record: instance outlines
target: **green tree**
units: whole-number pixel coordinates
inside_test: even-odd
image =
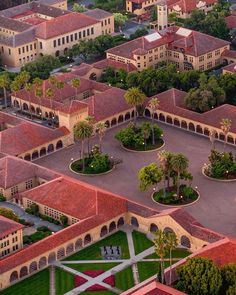
[[[139,186],[141,191],[145,191],[146,190],[152,186],[157,185],[162,179],[163,175],[161,169],[154,163],[152,163],[140,169],[138,175],[139,180],[140,184]]]
[[[81,13],[86,11],[86,9],[84,5],[76,3],[74,3],[72,9],[73,12],[80,12]]]
[[[134,107],[134,122],[136,125],[137,111],[137,107],[143,103],[145,99],[145,95],[144,94],[139,88],[133,87],[129,89],[128,89],[124,96],[127,103],[128,104]]]
[[[210,129],[209,134],[209,138],[212,145],[212,150],[215,150],[215,146],[216,134],[217,134],[215,129]]]
[[[128,17],[127,16],[122,14],[123,13],[114,13],[113,16],[114,14],[114,18],[115,26],[119,28],[120,32],[121,30],[121,29],[125,23],[128,19]]]
[[[177,248],[178,244],[176,235],[175,234],[171,232],[172,233],[168,233],[166,234],[167,236],[167,248],[169,251],[170,263],[169,284],[172,284],[172,251],[173,251]]]
[[[161,283],[164,284],[164,259],[168,252],[168,247],[167,236],[165,232],[161,230],[157,230],[156,234],[155,232],[154,244],[155,252],[160,259],[161,271]]]
[[[164,178],[164,190],[167,186],[168,191],[170,187],[170,182],[171,174],[173,170],[172,165],[172,160],[173,154],[172,153],[168,151],[163,150],[158,153],[158,159],[160,163],[160,166],[163,172]],[[167,184],[166,186],[166,182],[167,180]]]
[[[224,146],[223,151],[225,151],[225,149],[227,141],[227,136],[230,130],[232,123],[232,121],[231,120],[227,118],[223,118],[220,122],[221,129],[224,135]]]
[[[177,288],[181,288],[181,290],[189,294],[200,295],[218,295],[220,291],[222,284],[222,279],[220,271],[216,265],[208,258],[197,257],[188,260],[185,264],[177,268],[176,270],[179,280],[176,286]]]
[[[32,121],[32,114],[31,99],[31,92],[33,88],[33,87],[32,83],[26,83],[25,87],[24,88],[28,95],[29,105],[29,107],[30,117]]]
[[[74,127],[74,134],[75,138],[81,141],[81,153],[83,167],[82,165],[82,171],[84,172],[85,167],[84,150],[84,143],[86,139],[90,138],[93,132],[93,126],[86,121],[80,121],[82,122],[78,122]]]
[[[43,95],[43,80],[37,77],[33,81],[34,92],[36,97],[38,98],[40,107],[40,114],[39,114],[42,119],[42,103],[41,99]]]
[[[142,126],[141,129],[141,133],[144,140],[144,145],[145,151],[147,146],[147,141],[149,138],[151,134],[150,126],[149,123],[145,122]]]
[[[150,110],[152,123],[152,144],[155,145],[155,140],[154,125],[154,114],[157,109],[159,106],[159,99],[158,101],[157,97],[153,97],[149,102],[148,106]]]
[[[103,122],[99,122],[96,126],[97,134],[98,132],[99,142],[99,149],[101,153],[102,151],[102,141],[105,135],[106,130],[107,128],[105,123]]]
[[[180,179],[181,173],[183,173],[187,170],[188,166],[188,161],[187,157],[180,153],[176,154],[174,154],[171,159],[171,163],[173,171],[175,171],[177,175],[176,185],[177,187],[177,197],[179,197],[180,185]]]
[[[13,210],[6,208],[4,208],[0,207],[0,215],[1,215],[5,217],[15,221],[18,222],[19,220],[18,216],[15,214]]]
[[[226,294],[236,294],[234,293],[230,293],[233,291],[229,290],[236,286],[236,264],[232,263],[230,263],[222,268],[221,267],[222,281],[223,279],[222,288],[222,295],[226,290]],[[233,290],[236,291],[236,289]]]
[[[0,75],[0,88],[4,89],[3,90],[4,96],[4,104],[6,108],[7,106],[7,89],[9,89],[11,81],[8,73],[3,73],[5,74]]]
[[[60,221],[63,226],[69,225],[68,224],[68,217],[64,215],[60,216]]]
[[[75,97],[77,100],[78,90],[79,86],[80,88],[80,79],[78,78],[74,78],[71,82],[72,87],[75,88],[76,93],[76,97]]]
[[[46,93],[46,97],[49,98],[50,102],[50,106],[51,110],[53,110],[52,122],[52,126],[54,127],[54,123],[55,113],[54,104],[52,99],[55,95],[55,93],[53,89],[51,88],[47,88]]]

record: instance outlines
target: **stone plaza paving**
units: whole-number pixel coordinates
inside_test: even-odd
[[[201,196],[198,202],[185,208],[192,215],[205,226],[211,229],[236,238],[236,182],[224,183],[209,180],[204,177],[201,172],[202,165],[207,162],[211,147],[209,139],[205,137],[195,134],[164,124],[158,122],[159,126],[163,128],[164,134],[165,145],[163,149],[173,152],[179,152],[185,154],[189,159],[190,170],[193,175],[193,186],[199,190]],[[121,125],[107,131],[103,141],[103,152],[107,152],[111,156],[122,159],[124,161],[116,167],[116,169],[109,174],[94,177],[77,175],[69,170],[69,165],[72,159],[77,159],[80,155],[80,144],[76,144],[47,156],[36,161],[37,164],[47,167],[69,176],[111,191],[127,198],[160,210],[168,208],[155,204],[150,197],[152,191],[140,192],[138,185],[138,181],[137,174],[140,168],[157,160],[157,152],[140,153],[130,152],[123,150],[118,142],[114,137],[118,130],[126,125]],[[216,141],[216,148],[223,151],[223,144]],[[227,146],[226,149],[232,151],[235,155],[236,149],[234,146]],[[98,139],[94,138],[90,144],[98,144]]]

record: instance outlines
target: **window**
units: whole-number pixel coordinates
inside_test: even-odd
[[[81,32],[79,32],[79,39],[81,39]]]
[[[207,58],[210,59],[208,58],[212,58],[212,52],[211,52],[207,54]]]
[[[110,24],[110,18],[108,18],[108,24]]]
[[[175,52],[174,53],[174,58],[179,58],[179,53]]]
[[[21,48],[18,48],[18,54],[21,54]]]
[[[212,62],[208,62],[210,63],[207,63],[207,69],[213,68],[212,67]]]
[[[22,52],[25,53],[25,49],[26,48],[22,47]]]
[[[66,42],[69,43],[69,36],[66,36]]]
[[[94,33],[94,28],[92,26],[91,31],[92,36]]]
[[[40,49],[43,49],[43,45],[41,41],[40,44]]]
[[[62,44],[65,44],[65,37],[62,37]]]
[[[204,60],[204,56],[200,56],[199,58],[199,62],[205,61]]]
[[[17,192],[18,194],[18,186],[15,186],[11,188],[11,196],[14,196]]]
[[[8,52],[10,56],[11,54],[11,49],[9,47]]]
[[[215,55],[218,56],[216,55],[220,55],[220,50],[219,49],[215,51]]]
[[[27,44],[26,49],[27,53],[29,50],[29,46]]]
[[[56,40],[54,40],[53,43],[54,49],[56,46]]]
[[[35,42],[34,44],[34,49],[36,49],[36,45],[37,46]]]
[[[164,57],[164,53],[162,53],[164,52],[160,53],[160,58],[163,58]]]
[[[83,30],[83,37],[86,37],[86,32],[87,31]]]
[[[90,29],[87,29],[87,36],[91,35],[90,34]]]
[[[27,181],[26,181],[25,185],[26,183],[26,189],[29,189],[33,187],[33,180],[32,179]]]
[[[73,42],[73,34],[71,34],[70,37],[70,41]]]
[[[78,36],[76,32],[74,35],[74,39],[77,40],[78,38]]]
[[[61,39],[59,37],[58,42],[58,46],[62,45],[61,44]]]

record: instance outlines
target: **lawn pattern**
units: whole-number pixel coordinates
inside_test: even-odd
[[[136,255],[153,246],[154,244],[151,240],[147,238],[145,234],[137,231],[133,231],[132,233],[133,243],[134,243],[135,255]]]

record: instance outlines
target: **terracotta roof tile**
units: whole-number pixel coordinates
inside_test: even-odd
[[[113,16],[113,14],[107,11],[97,8],[90,10],[88,10],[82,13],[93,18],[97,20],[101,20],[105,18],[107,18]]]
[[[12,220],[0,215],[0,238],[1,238],[15,231],[22,229],[23,227],[22,225]]]
[[[203,2],[202,2],[198,0],[167,0],[167,4],[169,9],[174,9],[176,5],[177,6],[180,7],[182,12],[190,13],[191,12],[198,7],[199,3],[202,4],[209,5],[216,4],[217,2],[217,0],[206,0]]]

